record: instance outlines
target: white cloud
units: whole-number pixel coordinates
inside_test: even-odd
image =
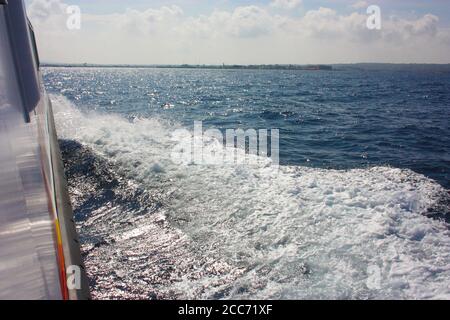
[[[369,3],[367,1],[361,0],[359,1],[358,1],[352,4],[350,7],[354,9],[365,9],[369,7]]]
[[[104,15],[82,13],[82,30],[72,32],[66,28],[66,5],[60,0],[33,0],[28,7],[28,13],[37,33],[42,59],[46,61],[119,63],[326,63],[343,61],[426,61],[431,62],[448,61],[450,56],[450,30],[439,27],[439,17],[430,14],[414,19],[406,19],[399,17],[384,17],[381,31],[367,30],[365,13],[341,14],[334,10],[322,7],[316,10],[311,10],[299,17],[272,13],[261,6],[241,6],[228,11],[216,10],[208,14],[193,16],[186,15],[180,7],[173,5],[139,11],[130,9],[120,13]]]
[[[382,29],[382,33],[383,39],[387,42],[394,42],[398,43],[413,42],[423,41],[425,42],[438,39],[437,38],[439,31],[438,25],[439,19],[438,17],[430,14],[427,14],[422,17],[415,20],[407,20],[396,17],[392,17],[388,20],[384,22],[384,26]]]
[[[142,11],[127,9],[124,14],[115,15],[113,21],[122,29],[138,35],[144,35],[170,31],[173,30],[183,17],[183,10],[177,6],[173,5],[171,6],[164,6],[159,9],[149,9]]]
[[[249,6],[247,7],[239,7],[235,9],[231,16],[231,19],[229,23],[229,27],[232,35],[240,37],[253,37],[260,36],[271,32],[272,17],[264,10],[256,6]]]
[[[60,15],[64,12],[67,5],[63,3],[59,0],[33,0],[27,9],[29,17],[34,21],[41,22],[46,21],[51,18],[52,18],[56,15]]]
[[[45,28],[48,35],[59,34],[66,29],[67,15],[65,15],[66,9],[69,6],[59,0],[34,0],[27,8],[28,16],[37,30]]]
[[[302,0],[273,0],[270,5],[273,7],[277,8],[288,9],[293,9],[299,6],[302,2]]]

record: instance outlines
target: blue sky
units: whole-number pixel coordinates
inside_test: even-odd
[[[160,7],[174,4],[180,6],[188,14],[194,15],[208,13],[215,9],[232,9],[239,6],[257,5],[266,6],[270,4],[271,0],[220,0],[216,1],[206,0],[174,0],[172,1],[162,0],[69,0],[65,3],[79,5],[86,13],[105,14],[118,12],[122,12],[129,8],[140,10],[144,10],[150,7]],[[376,1],[366,1],[370,4],[376,4],[383,8],[388,14],[392,14],[404,16],[419,16],[429,13],[439,15],[443,24],[450,25],[450,2],[447,0],[378,0]],[[303,0],[301,8],[295,12],[291,12],[291,14],[297,14],[322,7],[326,7],[334,9],[340,12],[346,13],[351,11],[350,5],[356,2],[351,0]],[[29,4],[31,0],[26,0]]]
[[[448,0],[421,1],[417,0],[317,0],[160,0],[27,0],[28,13],[38,35],[43,60],[54,62],[132,63],[306,63],[387,62],[450,63],[450,4]],[[366,10],[369,5],[379,5],[382,16],[382,29],[369,31],[366,24],[368,17]],[[77,5],[81,10],[82,29],[78,30],[66,30],[67,10],[69,5]]]

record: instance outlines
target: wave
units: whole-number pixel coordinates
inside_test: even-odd
[[[239,166],[176,165],[171,160],[170,151],[176,143],[171,133],[182,125],[155,118],[126,119],[117,115],[82,112],[63,96],[52,96],[59,138],[76,142],[102,164],[96,167],[109,168],[121,188],[85,186],[86,190],[77,191],[76,182],[71,191],[73,199],[89,192],[99,194],[106,189],[129,194],[123,201],[107,196],[87,202],[86,217],[79,217],[81,224],[80,233],[86,235],[86,259],[89,273],[99,297],[111,297],[107,292],[113,292],[115,297],[141,297],[153,289],[157,297],[196,298],[268,298],[299,299],[305,298],[352,299],[376,298],[381,299],[450,299],[450,241],[448,225],[442,218],[449,216],[449,192],[436,182],[410,170],[386,167],[377,167],[339,171],[295,166],[265,167]],[[96,233],[108,235],[107,247],[90,240],[96,238]],[[88,175],[95,166],[83,173],[75,166],[69,177]],[[140,200],[130,209],[125,206],[133,201],[135,194]],[[109,175],[100,172],[94,182]],[[111,274],[115,275],[117,283],[111,281]],[[72,152],[74,158],[81,152]],[[150,280],[157,277],[156,285]]]

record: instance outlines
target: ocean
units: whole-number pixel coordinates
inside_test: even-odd
[[[272,70],[229,70],[137,68],[80,68],[60,67],[43,69],[46,87],[52,99],[61,147],[93,297],[101,299],[450,299],[450,73],[436,68],[386,67],[370,68],[342,66],[332,71]],[[194,121],[202,121],[204,129],[279,129],[279,167],[261,159],[266,165],[256,167],[249,164],[224,165],[200,163],[179,164],[174,162],[172,151],[179,141],[174,133],[180,130],[194,131]],[[205,143],[222,147],[223,142],[209,136]]]

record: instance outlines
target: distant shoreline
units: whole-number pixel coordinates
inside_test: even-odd
[[[419,71],[450,72],[450,64],[422,64],[406,63],[402,64],[388,63],[366,63],[344,64],[310,64],[306,65],[286,64],[273,64],[251,65],[192,65],[188,64],[174,65],[150,65],[128,64],[90,64],[86,63],[82,64],[43,63],[42,63],[41,67],[84,68],[132,68],[155,69],[196,69],[200,70],[204,69],[209,70],[272,70],[325,71],[334,71],[357,70],[367,71],[388,70],[394,71],[399,70]]]
[[[41,67],[59,67],[90,68],[140,68],[183,69],[203,69],[240,70],[295,70],[318,71],[332,71],[333,67],[330,65],[290,65],[273,64],[263,65],[192,65],[188,64],[176,65],[145,65],[123,64],[87,64],[89,63],[81,64],[62,64],[42,63]]]

